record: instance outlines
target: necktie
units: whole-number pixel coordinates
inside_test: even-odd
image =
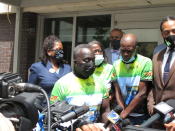
[[[170,63],[172,58],[172,54],[174,50],[172,49],[169,50],[169,55],[165,65],[164,70],[163,77],[164,83],[167,81],[169,72],[170,70]]]

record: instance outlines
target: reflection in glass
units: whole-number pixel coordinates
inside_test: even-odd
[[[148,57],[152,59],[153,53],[154,50],[157,45],[157,42],[139,42],[138,45],[137,52],[142,55]]]
[[[106,48],[108,45],[109,41],[108,39],[110,30],[111,22],[111,15],[100,15],[96,16],[85,16],[77,17],[77,21],[76,36],[76,44],[85,43],[87,43],[93,40],[97,40],[100,41]]]

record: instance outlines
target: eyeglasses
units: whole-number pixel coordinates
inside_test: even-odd
[[[122,53],[126,53],[131,54],[136,51],[135,50],[135,49],[130,50],[122,49],[120,47],[120,52]]]
[[[55,51],[53,52],[59,51],[63,51],[63,49],[51,49],[48,51]]]
[[[118,36],[110,36],[110,39],[120,39],[122,37]]]
[[[171,29],[173,30],[166,30],[162,31],[164,35],[169,35],[171,32],[175,34],[175,29]]]
[[[94,53],[98,53],[96,52],[101,53],[103,52],[103,51],[99,49],[95,50],[94,49]]]

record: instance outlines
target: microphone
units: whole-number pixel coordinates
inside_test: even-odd
[[[175,113],[174,115],[175,107],[175,99],[171,99],[166,102],[166,103],[172,107],[173,107],[174,110],[165,115],[164,121],[162,122],[167,123],[168,123],[175,119]]]
[[[167,114],[171,114],[171,112],[173,112],[175,108],[175,99],[171,99],[165,102],[161,102],[154,106],[154,107],[158,113],[157,113],[152,116],[146,121],[139,126],[141,127],[148,127],[155,121],[159,119],[163,116],[166,116]],[[167,120],[166,118],[165,123]]]
[[[30,92],[41,92],[41,89],[43,89],[39,86],[29,83],[16,83],[14,84],[15,90],[25,92],[23,91]]]
[[[66,122],[73,119],[77,118],[82,115],[89,111],[89,107],[88,106],[84,106],[82,107],[78,107],[73,110],[70,112],[60,117],[59,120],[60,124],[62,122]]]
[[[120,116],[117,113],[120,113],[123,109],[121,106],[118,105],[113,110],[112,109],[110,113],[109,112],[107,118],[108,118],[108,121],[104,124],[104,126],[102,127],[107,128],[111,122],[114,124],[120,119]],[[116,112],[118,112],[116,113]],[[114,120],[114,119],[116,119]]]
[[[175,118],[175,116],[173,112],[169,112],[171,113],[166,114],[164,119],[163,122],[163,123],[167,123],[166,124],[174,120]]]
[[[119,122],[116,123],[118,124],[114,124],[111,129],[113,131],[113,130],[118,131],[123,131],[123,127],[127,126],[127,125],[131,124],[129,119],[124,119]]]

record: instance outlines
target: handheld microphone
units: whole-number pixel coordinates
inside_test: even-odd
[[[154,106],[154,107],[158,113],[157,113],[152,116],[146,121],[139,126],[141,127],[148,127],[157,120],[161,118],[162,116],[166,116],[167,114],[172,112],[173,110],[174,112],[175,104],[175,99],[171,99],[165,102],[161,102]],[[167,121],[166,119],[165,123]]]
[[[169,112],[171,113],[166,114],[164,119],[163,122],[163,123],[167,123],[166,124],[174,120],[175,118],[175,116],[173,112]]]
[[[172,107],[173,107],[174,110],[165,115],[164,120],[163,122],[166,123],[168,123],[175,119],[175,113],[174,115],[175,107],[175,99],[171,99],[166,102],[166,103]]]
[[[89,111],[89,107],[85,106],[81,107],[78,107],[73,110],[70,112],[64,115],[60,118],[59,119],[60,122],[66,122],[71,120],[77,118],[82,115]]]
[[[112,109],[110,113],[109,112],[107,118],[108,118],[108,121],[104,124],[104,126],[102,127],[107,128],[109,126],[110,123],[112,123],[115,124],[120,119],[119,115],[117,113],[120,113],[124,109],[118,105],[113,110]],[[116,112],[118,112],[116,113]]]

